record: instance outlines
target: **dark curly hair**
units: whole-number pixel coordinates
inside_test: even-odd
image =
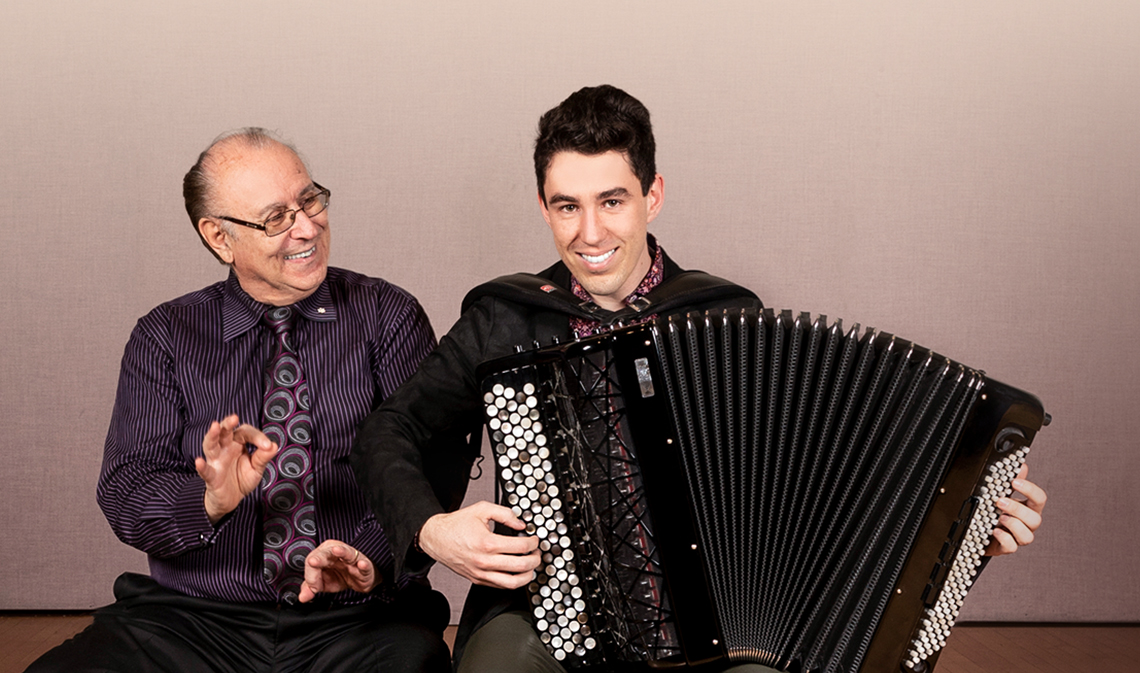
[[[597,155],[613,150],[623,153],[642,186],[643,194],[647,194],[656,176],[655,147],[649,112],[641,102],[624,91],[608,84],[578,90],[540,118],[534,153],[534,161],[539,193],[545,203],[544,186],[546,173],[555,154],[566,151],[589,155]]]

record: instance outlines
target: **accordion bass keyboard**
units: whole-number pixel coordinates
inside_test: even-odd
[[[1048,418],[1037,398],[897,337],[805,315],[766,310],[713,312],[670,317],[489,362],[479,368],[501,500],[527,523],[526,533],[538,536],[543,561],[527,591],[539,636],[553,655],[570,667],[639,660],[660,667],[725,659],[805,672],[931,671],[979,566],[997,515],[994,502],[1006,495],[1035,435]]]

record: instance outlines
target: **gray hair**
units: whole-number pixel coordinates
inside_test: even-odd
[[[212,215],[217,182],[215,171],[217,148],[222,145],[237,145],[250,149],[264,149],[276,144],[286,147],[295,154],[304,166],[304,160],[295,147],[276,133],[260,127],[245,127],[226,132],[216,137],[199,156],[196,162],[186,174],[183,183],[183,193],[186,209],[194,229],[199,236],[203,244],[220,262],[224,262],[210,246],[202,235],[198,228],[199,221]],[[222,225],[228,233],[233,233],[233,225],[223,220]]]

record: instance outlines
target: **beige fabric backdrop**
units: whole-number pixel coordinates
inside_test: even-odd
[[[1140,4],[1127,0],[920,3],[886,0],[858,2],[417,2],[39,2],[6,2],[0,33],[0,217],[6,254],[0,268],[0,409],[2,521],[0,609],[86,608],[109,601],[112,580],[121,570],[145,568],[143,556],[117,542],[94,503],[94,488],[123,345],[136,319],[156,304],[224,277],[223,271],[200,246],[181,208],[180,179],[202,147],[220,131],[252,123],[278,129],[302,147],[316,178],[333,190],[333,263],[390,279],[418,295],[441,333],[455,319],[464,290],[499,273],[543,268],[556,256],[536,206],[530,151],[537,116],[580,86],[610,81],[641,97],[654,114],[668,199],[653,229],[676,259],[750,285],[773,307],[820,312],[895,332],[1038,394],[1056,421],[1037,440],[1031,475],[1051,492],[1047,523],[1033,549],[994,564],[967,603],[970,619],[1137,621],[1137,459],[1133,425],[1140,394],[1135,344],[1139,318]],[[465,586],[443,570],[435,575],[458,610]]]

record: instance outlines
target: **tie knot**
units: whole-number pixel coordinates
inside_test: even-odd
[[[263,316],[263,321],[279,336],[286,335],[290,333],[296,321],[296,312],[289,306],[281,307],[270,307]]]

